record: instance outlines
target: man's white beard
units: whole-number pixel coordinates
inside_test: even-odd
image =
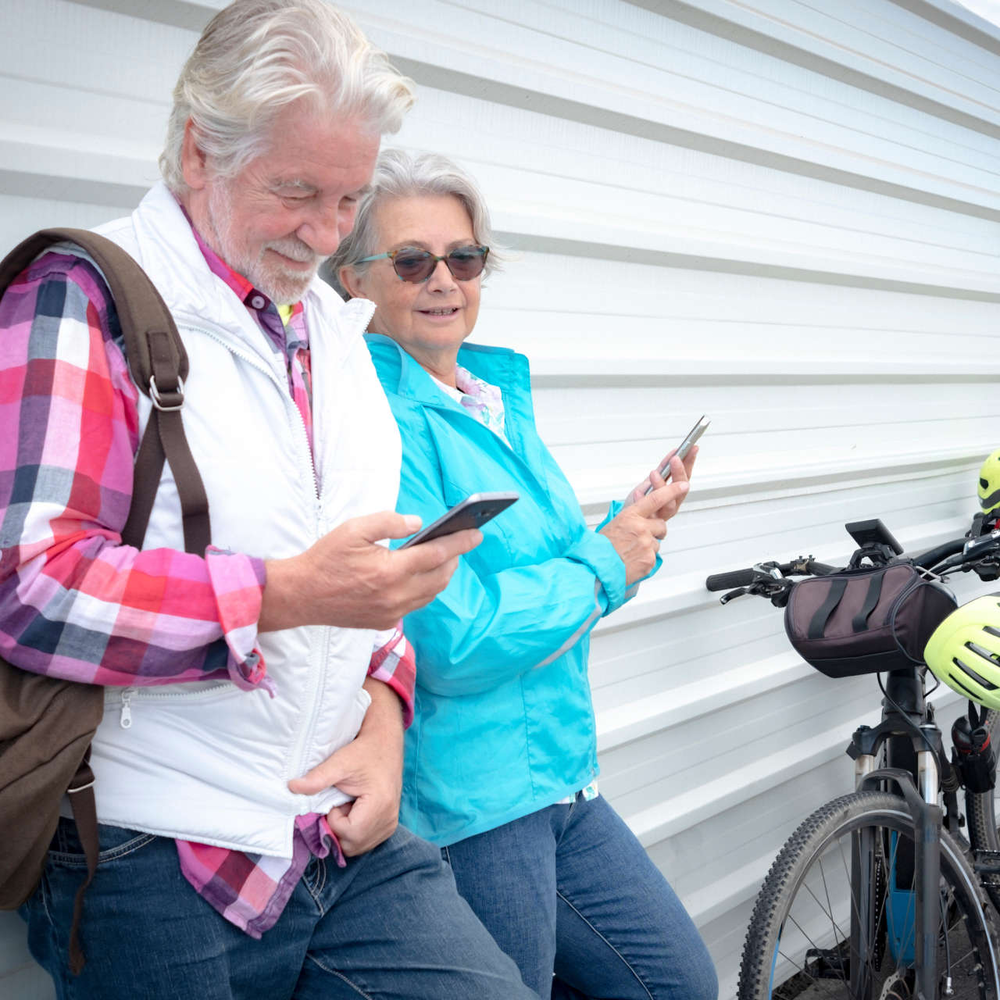
[[[293,236],[264,243],[259,252],[254,257],[232,230],[232,202],[228,183],[222,179],[214,181],[209,191],[208,208],[208,219],[212,232],[205,235],[213,249],[231,267],[277,304],[293,304],[301,299],[315,275],[322,260],[307,244]],[[313,266],[307,271],[282,267],[276,263],[265,264],[264,255],[269,248],[287,257],[304,262],[313,261]]]

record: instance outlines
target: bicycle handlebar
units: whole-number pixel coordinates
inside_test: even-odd
[[[839,568],[810,559],[801,557],[797,560],[782,564],[768,564],[758,567],[737,570],[710,575],[706,580],[706,586],[709,591],[717,591],[749,586],[768,572],[767,568],[772,566],[779,571],[778,579],[794,575],[804,576],[815,575],[827,575],[837,572]]]
[[[967,537],[953,539],[939,545],[913,558],[914,564],[923,568],[931,568],[951,556],[961,553],[969,541]]]
[[[710,591],[727,590],[747,586],[754,581],[754,571],[750,569],[743,569],[733,571],[709,575],[706,580],[706,588]]]
[[[706,578],[706,589],[716,591],[750,588],[749,592],[773,597],[794,584],[786,578],[793,576],[820,576],[840,572],[843,568],[817,562],[810,557],[802,557],[789,563],[765,562],[750,568],[714,574]],[[891,562],[907,562],[924,569],[931,569],[943,574],[986,560],[991,556],[995,560],[1000,551],[1000,530],[995,530],[978,538],[963,537],[949,540],[916,556],[902,555]]]

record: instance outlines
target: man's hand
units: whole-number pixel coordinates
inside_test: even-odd
[[[260,631],[271,631],[309,624],[381,629],[392,628],[404,615],[430,602],[448,583],[457,565],[458,557],[481,543],[482,535],[478,530],[465,530],[395,552],[377,544],[378,540],[407,537],[421,527],[418,516],[383,512],[350,519],[334,529],[298,556],[266,562],[267,577],[258,627]]]
[[[666,519],[660,512],[668,512],[666,516],[672,516],[689,488],[686,478],[668,484],[664,482],[655,469],[651,475],[662,484],[649,493],[623,509],[600,530],[611,542],[625,565],[627,587],[644,577],[653,569],[660,542],[667,534]],[[681,467],[681,460],[675,460],[677,466]]]
[[[313,794],[333,785],[345,793],[355,796],[355,800],[333,808],[328,815],[328,823],[339,841],[344,854],[349,857],[363,854],[389,838],[397,827],[402,779],[403,741],[402,709],[398,696],[383,682],[368,678],[363,685],[372,697],[372,703],[367,712],[357,737],[301,778],[290,781],[289,788],[296,793]]]

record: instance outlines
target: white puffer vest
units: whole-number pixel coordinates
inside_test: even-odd
[[[133,215],[99,229],[135,257],[159,289],[175,319],[191,362],[183,412],[184,428],[209,496],[213,546],[266,558],[294,556],[349,517],[394,508],[398,489],[400,438],[362,337],[374,306],[363,299],[344,303],[317,278],[305,298],[314,380],[314,472],[304,425],[289,393],[284,364],[234,293],[211,273],[173,196],[161,183],[149,192]],[[372,631],[327,627],[306,627],[260,635],[258,642],[277,693],[240,691],[227,681],[108,690],[105,717],[93,745],[98,817],[103,822],[265,855],[291,857],[294,817],[305,812],[325,811],[348,798],[335,788],[307,798],[288,791],[287,780],[301,775],[355,737],[370,700],[363,687],[374,639]],[[142,548],[184,549],[180,510],[172,474],[166,466]],[[148,399],[140,395],[140,430],[144,430],[151,408]]]

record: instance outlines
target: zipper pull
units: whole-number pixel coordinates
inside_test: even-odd
[[[122,703],[120,717],[120,726],[124,729],[129,729],[132,725],[132,718],[130,705],[130,701],[133,691],[131,688],[127,688],[122,691]]]

